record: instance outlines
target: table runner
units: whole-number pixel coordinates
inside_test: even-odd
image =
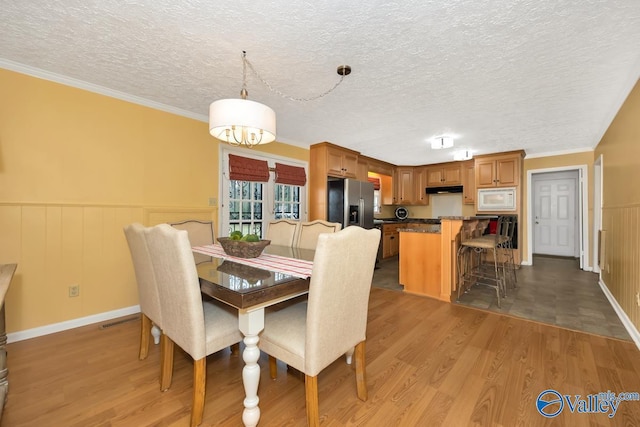
[[[313,261],[310,261],[263,253],[258,258],[243,258],[231,256],[225,253],[221,245],[217,244],[198,246],[192,248],[193,251],[205,255],[223,259],[258,268],[274,272],[278,272],[305,279],[311,276]]]

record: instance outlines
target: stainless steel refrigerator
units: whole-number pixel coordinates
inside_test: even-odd
[[[328,182],[328,208],[327,217],[328,221],[341,223],[344,229],[350,225],[356,225],[368,229],[373,228],[373,221],[374,191],[373,184],[369,182],[350,179],[330,179]]]

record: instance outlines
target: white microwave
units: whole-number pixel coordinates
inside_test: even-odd
[[[477,211],[516,211],[516,187],[503,187],[505,188],[477,189]]]

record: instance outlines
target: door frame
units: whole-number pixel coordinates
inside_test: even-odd
[[[552,172],[557,172],[578,171],[578,175],[579,181],[576,190],[578,201],[578,216],[579,252],[580,268],[586,271],[591,271],[592,267],[587,264],[587,249],[589,245],[588,214],[588,165],[575,165],[569,166],[527,170],[527,237],[527,263],[522,263],[525,265],[533,265],[533,260],[532,256],[533,252],[533,203],[534,197],[532,183],[533,175]]]
[[[603,157],[601,154],[594,162],[594,180],[593,225],[593,242],[592,265],[594,273],[600,273],[601,271],[599,261],[601,254],[599,250],[601,245],[599,232],[602,228],[603,184],[603,177],[602,173],[603,161]]]

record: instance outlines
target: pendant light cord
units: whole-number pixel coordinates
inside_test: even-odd
[[[243,91],[245,97],[242,99],[246,99],[246,67],[248,66],[252,72],[271,92],[275,93],[283,98],[293,101],[304,102],[313,101],[321,98],[327,95],[337,88],[342,82],[346,74],[350,73],[350,66],[348,72],[343,71],[338,82],[332,87],[319,95],[307,98],[297,98],[286,94],[271,86],[255,69],[251,63],[246,57],[246,51],[243,51],[242,55],[243,65]]]

